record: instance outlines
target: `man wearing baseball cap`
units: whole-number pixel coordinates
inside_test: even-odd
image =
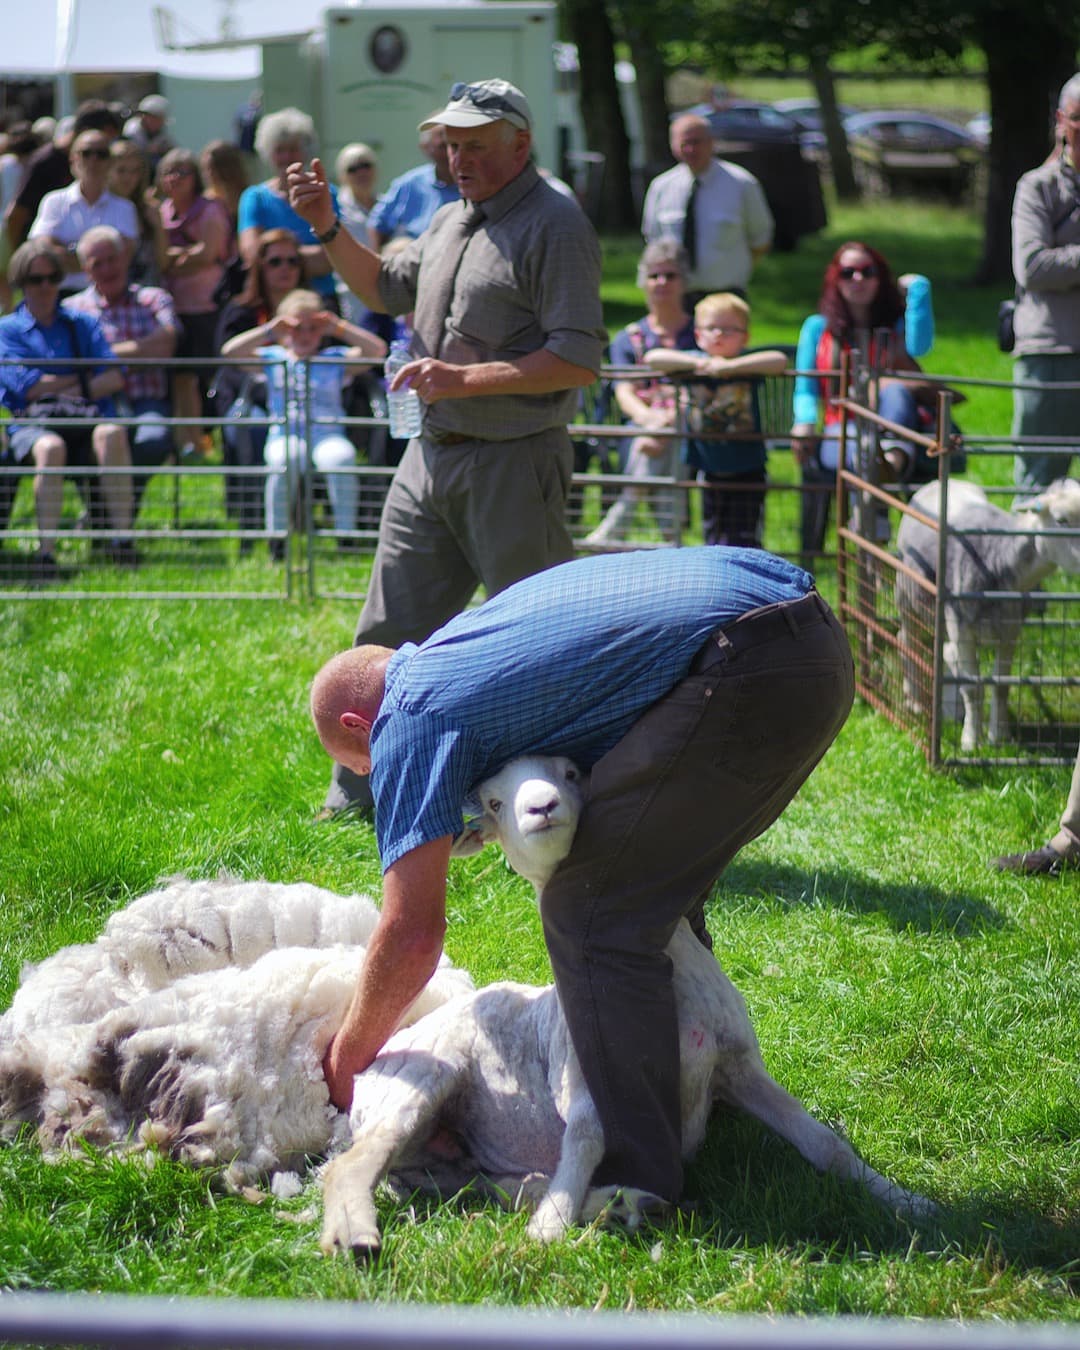
[[[147,155],[151,168],[151,176],[158,162],[175,145],[166,130],[169,119],[170,108],[167,99],[157,94],[150,94],[141,100],[134,115],[125,122],[123,132],[124,138],[133,142]]]
[[[393,378],[392,389],[410,385],[423,400],[423,429],[409,443],[385,502],[368,594],[356,630],[354,644],[392,647],[422,641],[467,605],[479,584],[492,596],[514,582],[574,556],[564,514],[574,457],[566,425],[574,418],[578,389],[596,379],[606,339],[599,296],[600,252],[595,233],[578,205],[547,185],[531,161],[531,112],[523,92],[502,78],[453,85],[447,105],[420,124],[446,128],[450,167],[463,199],[439,208],[427,230],[398,254],[385,260],[353,238],[335,216],[324,167],[318,160],[289,168],[290,202],[323,242],[335,270],[370,309],[393,314],[415,313],[411,362]],[[366,780],[338,765],[326,801],[327,811],[372,805]]]

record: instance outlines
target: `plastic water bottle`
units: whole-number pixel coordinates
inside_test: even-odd
[[[394,391],[388,390],[387,394],[390,436],[396,439],[410,439],[420,433],[422,424],[422,409],[420,397],[411,387],[404,386]],[[399,339],[391,344],[390,351],[384,362],[384,371],[388,386],[395,373],[413,359],[406,340]]]

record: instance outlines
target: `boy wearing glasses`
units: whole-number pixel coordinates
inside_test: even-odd
[[[766,447],[762,437],[759,399],[761,376],[783,373],[788,361],[780,350],[748,351],[750,308],[745,300],[729,291],[707,295],[694,307],[695,330],[699,351],[685,352],[658,349],[646,355],[646,364],[671,373],[689,371],[700,377],[686,384],[688,438],[684,448],[684,460],[707,486],[702,497],[703,533],[706,544],[760,548],[763,534],[766,481]]]

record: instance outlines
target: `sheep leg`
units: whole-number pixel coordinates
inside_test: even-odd
[[[989,738],[990,744],[998,744],[1008,739],[1008,687],[1003,683],[995,682],[992,688]],[[995,657],[994,672],[999,682],[1010,675],[1019,634],[1018,627],[1010,623],[1002,628]]]
[[[827,1126],[813,1118],[798,1100],[771,1077],[758,1056],[748,1052],[735,1072],[724,1077],[722,1091],[723,1098],[759,1120],[789,1142],[819,1171],[862,1183],[882,1205],[913,1220],[935,1213],[933,1202],[904,1188],[877,1172],[861,1159],[850,1145]]]
[[[947,640],[943,654],[946,667],[961,680],[959,691],[964,713],[961,741],[961,750],[965,752],[975,751],[981,741],[983,692],[978,680],[979,671],[977,650],[974,633],[961,625],[958,617],[954,612],[946,611],[946,628]]]
[[[374,1197],[375,1189],[399,1157],[413,1145],[423,1143],[436,1132],[440,1109],[459,1084],[459,1071],[444,1061],[425,1057],[424,1072],[418,1076],[407,1052],[380,1060],[356,1079],[352,1118],[354,1126],[353,1144],[348,1151],[330,1163],[323,1178],[324,1216],[320,1245],[327,1255],[336,1250],[351,1251],[357,1261],[373,1257],[382,1249]]]
[[[604,1152],[603,1132],[593,1103],[579,1074],[563,1136],[558,1164],[549,1186],[527,1226],[527,1236],[537,1241],[550,1242],[563,1237],[568,1227],[580,1218],[590,1179]]]

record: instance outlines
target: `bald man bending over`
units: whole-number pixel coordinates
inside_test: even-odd
[[[311,708],[320,739],[334,760],[371,781],[384,882],[383,908],[345,1021],[327,1052],[324,1068],[332,1099],[343,1110],[351,1101],[353,1076],[371,1063],[435,968],[445,936],[447,868],[468,790],[518,754],[565,754],[592,776],[572,850],[542,893],[543,930],[569,1031],[603,1127],[606,1151],[593,1183],[636,1187],[676,1202],[682,1186],[678,1032],[667,943],[684,915],[706,946],[704,899],[731,858],[776,819],[835,738],[853,703],[853,664],[845,634],[803,570],[760,550],[701,547],[592,557],[564,564],[517,583],[482,605],[457,616],[419,645],[356,647],[331,659],[313,681]]]

